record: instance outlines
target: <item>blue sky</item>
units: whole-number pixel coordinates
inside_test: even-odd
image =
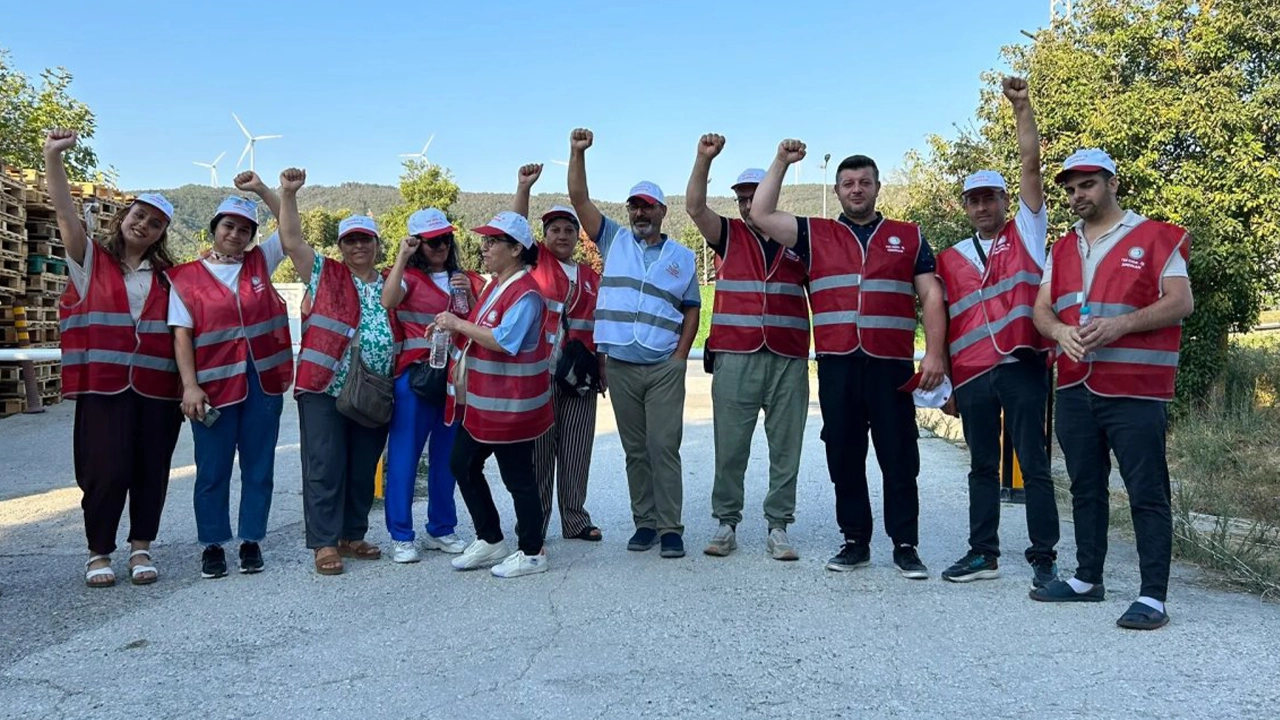
[[[401,153],[415,152],[434,134],[429,159],[448,168],[465,191],[509,191],[522,162],[545,162],[548,166],[536,191],[564,191],[564,169],[550,161],[567,157],[569,131],[580,125],[594,130],[597,144],[587,155],[592,195],[620,201],[635,181],[648,178],[674,194],[683,192],[699,134],[713,131],[727,135],[727,147],[712,170],[713,194],[727,194],[731,179],[745,166],[767,166],[780,139],[797,136],[809,145],[801,180],[819,180],[821,155],[869,154],[888,170],[932,132],[950,135],[973,116],[983,70],[1001,67],[999,48],[1048,23],[1048,4],[1040,0],[989,0],[983,3],[852,0],[841,2],[447,2],[243,2],[232,0],[107,7],[98,2],[6,3],[0,40],[18,69],[34,77],[46,66],[63,65],[76,76],[71,91],[95,111],[99,128],[93,144],[102,162],[118,168],[125,189],[208,182],[208,171],[192,164],[226,153],[218,172],[227,185],[245,141],[230,115],[234,110],[253,133],[285,135],[258,145],[257,169],[269,178],[288,165],[305,166],[312,184],[397,181]]]

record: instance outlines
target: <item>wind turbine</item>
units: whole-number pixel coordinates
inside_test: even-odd
[[[254,136],[247,129],[235,113],[232,113],[233,118],[247,139],[246,145],[237,163],[237,169],[241,166],[246,155],[248,155],[250,162],[249,171],[255,170],[255,146],[257,141],[261,140],[282,138],[283,136],[279,134]]]
[[[193,164],[203,167],[209,168],[211,172],[211,187],[218,187],[217,165],[225,155],[225,150],[211,163],[205,163],[193,161]]]
[[[421,151],[417,153],[400,154],[400,157],[405,158],[414,158],[420,160],[425,163],[430,164],[427,156],[427,152],[431,143],[434,139],[434,132],[424,145]]]

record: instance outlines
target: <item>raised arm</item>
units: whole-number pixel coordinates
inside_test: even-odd
[[[708,133],[702,136],[698,142],[697,153],[686,191],[686,211],[704,238],[709,244],[718,246],[721,242],[723,218],[709,208],[706,203],[708,179],[712,161],[723,149],[726,140],[722,135]]]
[[[781,189],[787,169],[792,164],[804,159],[806,152],[805,144],[798,140],[786,139],[779,144],[777,153],[764,178],[758,186],[753,199],[750,215],[757,228],[770,238],[787,247],[793,247],[798,239],[798,229],[795,215],[777,210]]]
[[[408,236],[401,241],[400,250],[384,284],[381,296],[381,304],[388,310],[394,310],[404,300],[405,292],[401,286],[405,269],[409,259],[419,248],[421,241],[418,237]]]
[[[309,282],[314,268],[315,258],[315,251],[306,241],[303,235],[297,204],[297,192],[305,184],[306,174],[304,169],[288,168],[280,174],[281,192],[278,220],[279,235],[282,247],[292,262],[298,275],[305,282]]]
[[[78,137],[74,131],[63,129],[53,129],[47,135],[43,148],[47,186],[56,213],[58,226],[68,256],[79,265],[83,265],[88,245],[88,239],[83,225],[77,214],[70,190],[63,159],[63,153],[75,146]]]
[[[532,187],[540,177],[543,167],[541,163],[531,163],[521,167],[518,172],[517,186],[512,206],[512,211],[528,219],[531,193]]]
[[[1020,178],[1019,191],[1021,200],[1031,210],[1038,213],[1044,206],[1044,198],[1040,148],[1040,139],[1029,95],[1029,88],[1026,79],[1014,77],[1005,77],[1002,81],[1003,92],[1012,104],[1015,120],[1020,162]]]
[[[245,171],[236,175],[233,181],[235,187],[243,192],[251,192],[258,196],[268,208],[274,218],[279,220],[282,210],[281,199],[273,190],[269,188],[254,171]]]
[[[570,154],[568,172],[568,194],[583,229],[592,241],[596,241],[603,223],[603,217],[598,209],[590,199],[585,168],[585,152],[593,144],[593,134],[589,129],[579,128],[572,131],[570,139]]]

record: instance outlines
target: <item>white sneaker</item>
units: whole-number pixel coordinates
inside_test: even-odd
[[[527,555],[522,551],[518,551],[509,556],[502,562],[491,569],[492,574],[498,577],[508,578],[537,573],[544,572],[549,568],[545,551],[535,555]]]
[[[789,540],[785,530],[780,528],[775,528],[769,531],[766,545],[768,551],[773,559],[784,561],[793,561],[799,559],[799,554]]]
[[[412,541],[393,541],[392,546],[392,560],[397,563],[414,563],[420,561],[420,555],[416,544]]]
[[[455,534],[452,533],[446,536],[434,537],[424,533],[421,539],[421,544],[424,549],[440,551],[449,554],[459,554],[464,552],[468,547],[467,543]]]
[[[454,568],[460,570],[469,570],[494,565],[502,561],[509,553],[505,540],[497,543],[489,543],[478,539],[473,542],[458,556],[452,559],[451,563]]]

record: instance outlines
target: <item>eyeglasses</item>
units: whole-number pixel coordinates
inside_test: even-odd
[[[625,207],[627,211],[632,213],[648,211],[656,207],[656,205],[648,203],[642,203],[628,202]]]
[[[448,246],[452,244],[452,235],[444,235],[440,236],[422,240],[422,242],[432,249],[438,249],[444,246]]]
[[[377,237],[364,233],[354,233],[354,232],[342,237],[340,242],[345,245],[368,244],[377,242]]]
[[[500,235],[498,236],[487,236],[481,241],[482,249],[487,249],[493,245],[499,243],[506,243],[514,245],[517,243],[506,235]]]

